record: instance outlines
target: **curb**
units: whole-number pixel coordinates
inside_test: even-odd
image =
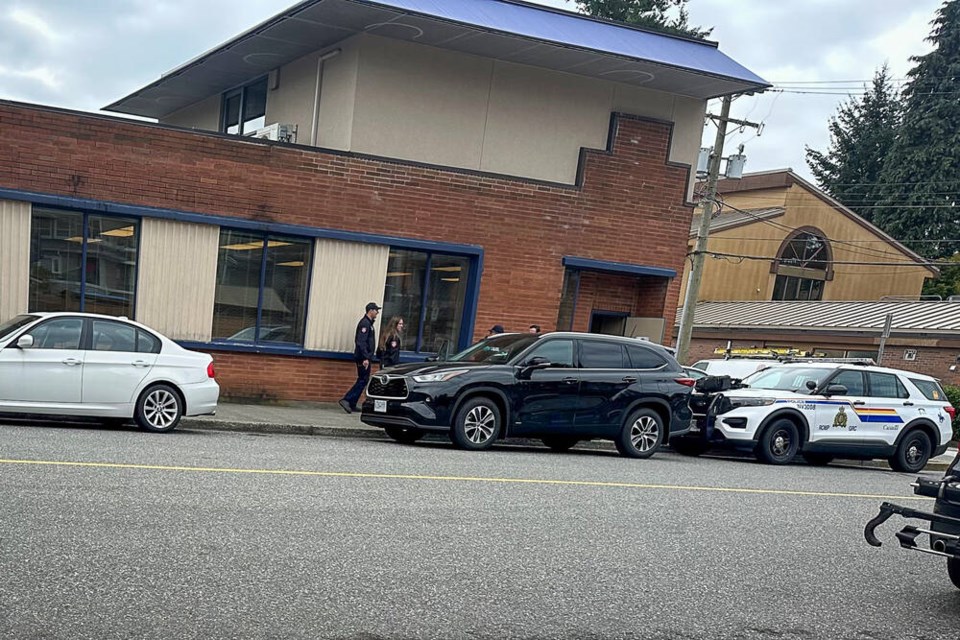
[[[363,425],[349,426],[327,426],[295,424],[247,422],[209,419],[183,418],[180,428],[201,431],[219,431],[334,437],[390,440],[381,428]],[[863,468],[873,468],[892,471],[887,462],[882,460],[849,460],[840,458],[840,463],[844,466],[857,466]],[[581,442],[577,447],[598,450],[614,450],[613,444],[605,441],[593,442]],[[953,461],[943,461],[932,460],[924,467],[923,472],[945,471]],[[541,446],[540,439],[511,439],[511,443],[523,446]],[[441,433],[439,438],[446,439]]]

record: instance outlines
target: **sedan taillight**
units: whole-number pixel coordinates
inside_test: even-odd
[[[688,378],[684,377],[685,378],[679,378],[675,379],[675,382],[684,386],[691,387],[695,386],[696,380],[692,378]]]
[[[207,372],[208,378],[212,378],[211,379],[215,378],[215,370],[213,361],[212,361],[208,364],[207,368]]]

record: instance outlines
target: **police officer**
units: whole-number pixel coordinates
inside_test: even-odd
[[[350,413],[357,411],[357,404],[369,378],[376,347],[374,324],[381,307],[373,302],[366,304],[366,312],[359,322],[356,329],[354,358],[357,368],[357,381],[338,403],[345,412]]]

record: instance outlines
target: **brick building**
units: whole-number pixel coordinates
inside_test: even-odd
[[[722,357],[724,350],[794,350],[816,356],[866,358],[878,359],[882,333],[888,313],[892,318],[890,335],[886,340],[882,359],[879,363],[884,366],[918,372],[936,377],[951,385],[960,385],[960,303],[916,301],[912,302],[883,301],[873,302],[754,301],[750,302],[702,302],[697,307],[689,356],[690,363],[701,359]]]
[[[318,0],[299,4],[110,106],[111,110],[157,119],[154,123],[0,101],[0,316],[47,310],[81,310],[134,317],[192,348],[213,353],[225,396],[281,399],[332,400],[350,383],[353,328],[368,300],[383,302],[383,317],[402,315],[407,321],[404,358],[420,359],[446,345],[463,348],[494,324],[626,333],[660,339],[673,323],[691,214],[691,165],[697,154],[706,99],[763,88],[766,83],[719,52],[715,44],[661,35],[517,2],[467,0],[439,8],[422,0]]]

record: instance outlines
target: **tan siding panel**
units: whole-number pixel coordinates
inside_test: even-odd
[[[144,218],[141,229],[136,319],[173,339],[207,342],[211,340],[219,238],[219,227],[211,225],[200,225]]]
[[[306,349],[345,352],[353,352],[356,325],[364,312],[365,305],[372,301],[380,303],[383,296],[390,247],[321,239],[317,239],[315,250],[305,344]]]
[[[0,200],[0,322],[28,310],[29,287],[31,204],[23,202]]]

